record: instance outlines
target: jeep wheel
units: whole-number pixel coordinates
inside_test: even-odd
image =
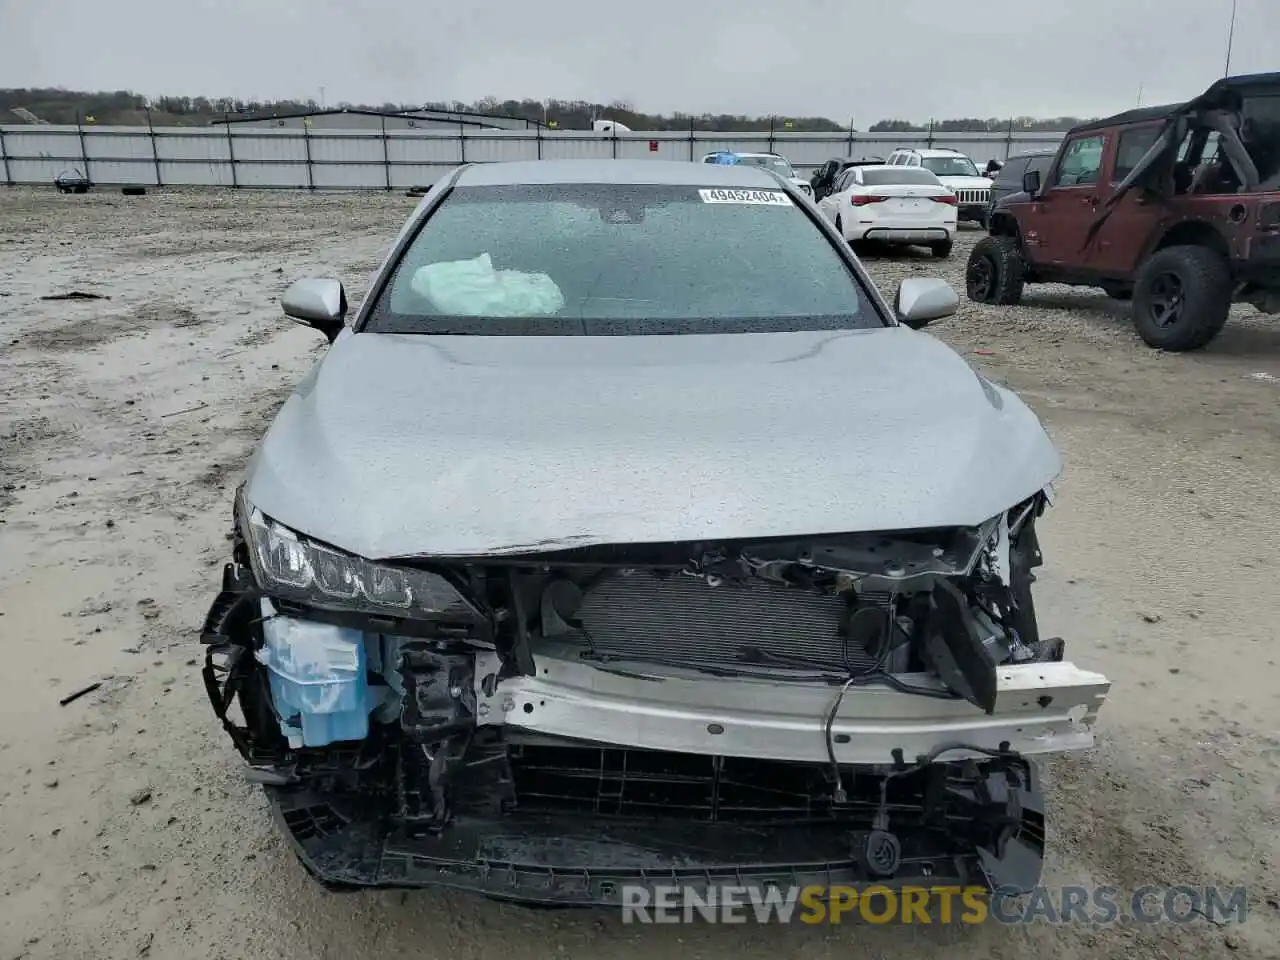
[[[937,242],[930,244],[930,251],[935,258],[940,258],[944,259],[950,257],[953,247],[953,242],[948,240]]]
[[[1135,285],[1133,299],[1133,320],[1138,333],[1149,346],[1168,351],[1188,351],[1202,348],[1220,332],[1227,319],[1231,297],[1231,278],[1227,263],[1218,253],[1203,246],[1181,245],[1158,250],[1141,268]]]
[[[975,245],[969,257],[966,272],[966,291],[970,300],[981,303],[1003,305],[1017,304],[1021,299],[1024,283],[1024,269],[1017,238],[1009,236],[986,236]]]

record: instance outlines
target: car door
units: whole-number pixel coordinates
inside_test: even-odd
[[[842,194],[853,175],[853,168],[846,168],[843,172],[837,175],[831,187],[828,195],[824,197],[819,205],[827,219],[834,224],[839,214],[839,205]]]
[[[820,167],[811,180],[811,186],[814,192],[815,199],[819,201],[825,197],[830,191],[835,174],[838,168],[838,162],[834,160],[829,160]]]
[[[1009,159],[997,174],[993,182],[990,196],[992,209],[998,203],[999,199],[1012,193],[1019,192],[1022,188],[1022,174],[1028,167],[1028,160],[1024,157],[1015,157]]]
[[[1023,240],[1026,254],[1033,263],[1066,268],[1084,268],[1087,255],[1084,249],[1085,239],[1100,202],[1100,178],[1109,138],[1105,132],[1082,132],[1069,140],[1059,155],[1039,193],[1030,203]]]
[[[1126,193],[1098,232],[1097,241],[1089,246],[1087,266],[1098,273],[1113,277],[1128,277],[1135,272],[1149,236],[1157,224],[1167,213],[1166,205],[1158,198],[1154,199],[1138,187]],[[1104,199],[1108,198],[1158,139],[1163,128],[1162,122],[1123,128],[1116,136],[1116,148],[1104,169],[1106,185]]]

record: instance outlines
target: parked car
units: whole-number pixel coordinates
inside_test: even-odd
[[[1038,170],[1042,178],[1046,176],[1056,155],[1056,149],[1047,149],[1026,152],[1009,157],[997,172],[992,181],[988,214],[988,222],[998,202],[1007,196],[1023,192],[1023,174],[1029,170]]]
[[[724,151],[703,156],[703,163],[728,163],[762,167],[787,180],[803,193],[812,196],[812,190],[809,182],[797,175],[789,161],[783,156],[773,153],[748,153]]]
[[[839,175],[830,193],[819,202],[819,208],[845,240],[851,243],[867,240],[892,244],[928,246],[936,257],[947,257],[951,252],[957,225],[957,197],[934,173],[922,168],[853,165]]]
[[[1087,747],[1108,680],[1064,661],[1062,640],[1040,637],[1030,588],[1042,556],[1036,532],[1061,460],[1032,411],[919,327],[956,311],[957,296],[941,279],[904,279],[890,306],[837,233],[786,183],[755,167],[663,161],[556,161],[468,164],[440,178],[403,226],[354,318],[339,280],[298,280],[283,295],[285,315],[320,331],[331,344],[270,424],[235,498],[233,552],[203,629],[209,699],[299,857],[330,886],[450,886],[520,901],[618,904],[624,887],[684,882],[867,884],[1035,886],[1046,836],[1035,757]]]
[[[1132,318],[1138,333],[1151,347],[1175,351],[1201,349],[1222,330],[1233,302],[1249,303],[1265,314],[1280,314],[1280,73],[1224,78],[1186,104],[1133,110],[1076,127],[1066,135],[1046,177],[1034,168],[1023,173],[1023,193],[1004,197],[993,212],[991,235],[974,246],[967,268],[967,293],[972,300],[990,303],[1018,303],[1026,283],[1048,282],[1101,287],[1113,297],[1132,300]]]
[[[992,183],[990,178],[981,174],[971,159],[958,151],[947,149],[925,149],[901,148],[892,153],[887,162],[895,166],[922,167],[934,173],[942,182],[956,193],[958,198],[958,219],[963,222],[970,221],[986,226],[990,191]]]
[[[820,199],[829,193],[837,177],[848,168],[854,166],[870,166],[883,165],[884,161],[883,157],[864,157],[859,159],[849,158],[834,158],[827,161],[812,174],[810,183],[815,201]]]

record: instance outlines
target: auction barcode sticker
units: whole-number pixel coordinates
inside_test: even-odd
[[[783,191],[737,189],[711,188],[698,190],[703,203],[721,203],[793,206],[792,199]]]

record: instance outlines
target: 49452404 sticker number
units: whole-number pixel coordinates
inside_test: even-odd
[[[697,191],[703,203],[718,203],[787,206],[793,206],[793,201],[785,192],[769,190],[707,188]]]

